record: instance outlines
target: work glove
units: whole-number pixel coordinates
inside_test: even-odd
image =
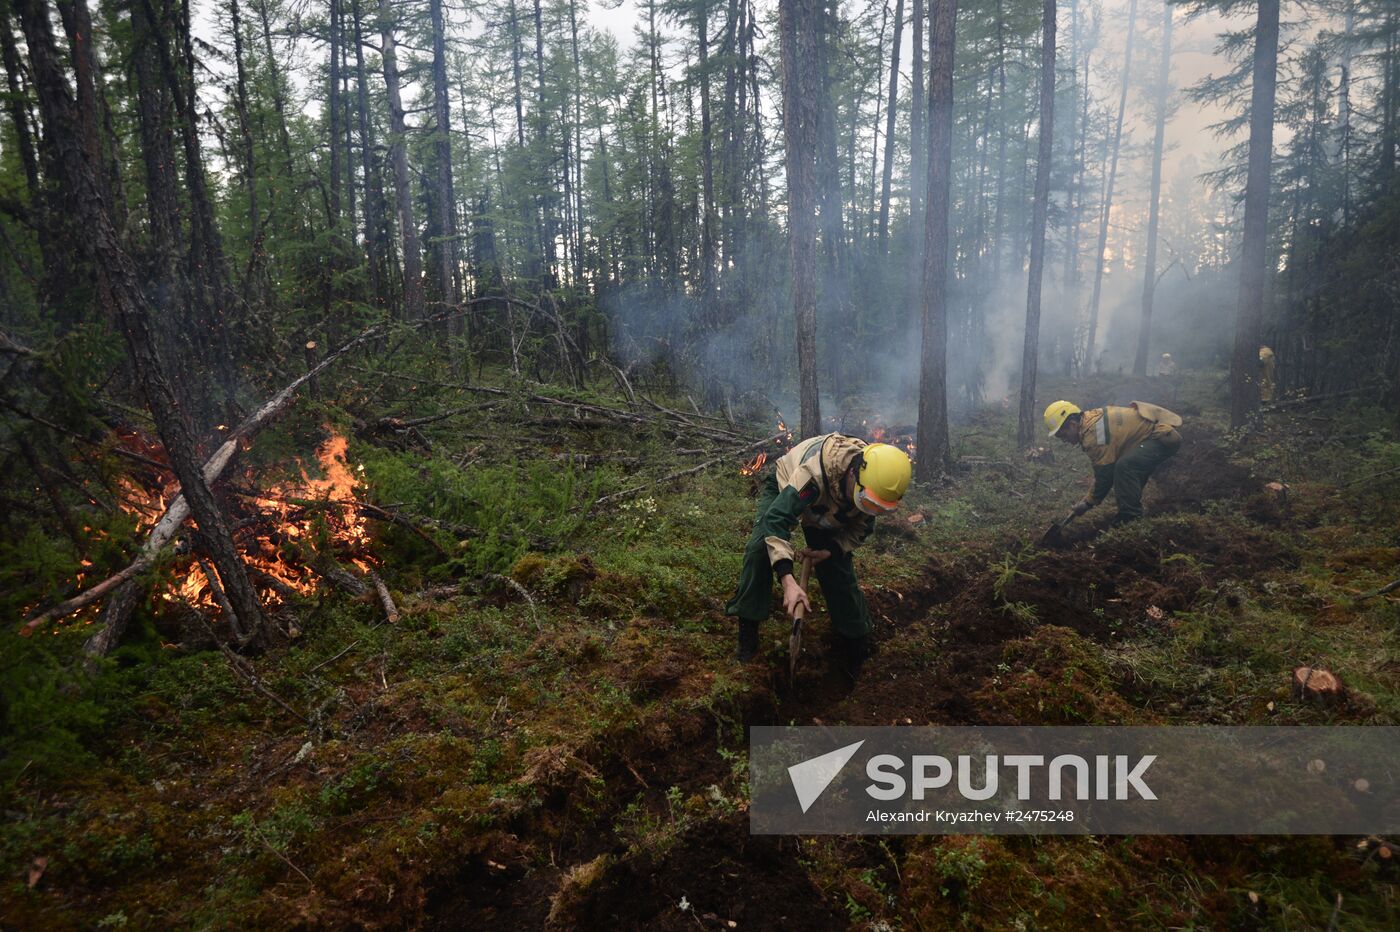
[[[1070,513],[1074,517],[1079,517],[1087,513],[1093,506],[1088,500],[1081,500],[1074,505]]]

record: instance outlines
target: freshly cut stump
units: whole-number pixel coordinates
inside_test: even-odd
[[[1292,676],[1292,691],[1295,699],[1330,704],[1339,700],[1344,696],[1345,690],[1339,678],[1332,672],[1322,668],[1303,666],[1295,669]]]

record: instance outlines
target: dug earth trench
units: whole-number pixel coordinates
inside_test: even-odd
[[[1212,443],[1189,444],[1157,479],[1149,505],[1156,519],[1109,532],[1091,527],[1062,551],[1033,550],[1012,542],[1005,549],[932,560],[912,591],[871,591],[877,651],[856,688],[832,668],[822,620],[810,626],[796,684],[788,682],[786,651],[780,648],[756,665],[734,708],[663,722],[647,722],[592,749],[575,768],[564,767],[542,810],[514,826],[510,864],[480,856],[428,904],[431,927],[460,927],[463,920],[488,921],[498,928],[850,928],[857,916],[923,913],[918,865],[928,860],[928,851],[911,860],[903,843],[878,848],[865,838],[826,842],[841,864],[816,871],[803,839],[749,836],[741,759],[735,764],[733,724],[919,725],[924,724],[1144,724],[1160,721],[1108,668],[1102,650],[1135,638],[1170,636],[1163,626],[1173,613],[1235,596],[1236,587],[1298,559],[1280,533],[1258,523],[1214,517],[1209,506],[1220,499],[1249,500],[1261,485]],[[634,677],[648,690],[700,689],[704,661],[673,656],[638,667]],[[906,881],[878,894],[865,880],[831,889],[832,876],[872,877],[887,863]],[[620,823],[645,826],[641,834],[623,838]],[[587,805],[578,803],[587,783],[595,788]]]

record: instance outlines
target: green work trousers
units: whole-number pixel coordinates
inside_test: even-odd
[[[855,574],[852,554],[841,551],[832,534],[821,529],[803,526],[803,532],[807,547],[814,550],[829,550],[832,555],[812,568],[825,597],[835,631],[848,638],[864,637],[872,631],[871,615]],[[739,583],[735,596],[726,604],[726,614],[743,619],[761,621],[769,617],[772,607],[774,575],[763,531],[763,518],[780,492],[771,471],[765,479],[759,495],[755,526],[746,545]],[[800,573],[800,561],[796,561],[794,571]]]
[[[1181,443],[1180,433],[1173,431],[1159,438],[1149,438],[1113,464],[1113,486],[1118,510],[1117,519],[1119,523],[1125,523],[1143,516],[1142,497],[1146,483],[1158,467],[1178,451]]]

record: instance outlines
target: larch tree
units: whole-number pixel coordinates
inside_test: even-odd
[[[1043,11],[1037,164],[1032,215],[1026,312],[1018,416],[1017,442],[1022,447],[1030,445],[1038,435],[1040,421],[1036,407],[1036,388],[1039,348],[1039,335],[1046,232],[1053,153],[1053,128],[1055,93],[1056,41],[1056,0],[1043,0]]]
[[[452,159],[450,104],[447,69],[446,32],[442,0],[430,0],[430,21],[432,44],[432,89],[434,128],[432,138],[433,182],[429,187],[429,195],[432,202],[433,229],[431,235],[431,248],[433,259],[434,291],[439,313],[457,302],[455,279],[457,248],[457,221]]]
[[[817,288],[817,196],[816,157],[820,103],[823,87],[819,51],[825,13],[825,0],[780,0],[779,11],[783,98],[783,115],[788,208],[788,234],[791,277],[791,303],[796,330],[796,351],[799,371],[800,433],[803,438],[817,435],[821,429],[818,383],[816,334]]]
[[[924,234],[922,328],[915,478],[929,483],[938,477],[950,459],[947,394],[947,334],[949,299],[949,233],[953,127],[956,0],[933,0],[931,7],[928,96],[928,173]]]
[[[54,149],[54,166],[59,180],[70,192],[72,205],[88,235],[80,243],[110,289],[134,367],[166,452],[197,525],[194,536],[200,550],[211,557],[232,611],[231,628],[244,641],[262,636],[263,624],[260,602],[234,544],[229,526],[205,481],[195,435],[186,410],[168,376],[154,330],[155,313],[147,298],[135,265],[122,244],[108,213],[96,170],[83,146],[75,107],[51,31],[47,5],[40,0],[19,0],[17,5],[44,124]]]
[[[394,190],[402,252],[404,311],[409,320],[420,320],[424,315],[421,247],[413,206],[412,182],[407,153],[407,126],[401,88],[401,73],[398,62],[396,32],[397,22],[390,0],[379,0],[382,68],[388,97],[390,120],[390,157],[394,180]]]
[[[1147,376],[1154,299],[1157,285],[1156,269],[1160,220],[1160,202],[1162,167],[1166,125],[1170,106],[1170,77],[1172,29],[1174,8],[1170,2],[1164,2],[1160,56],[1158,66],[1151,176],[1149,191],[1149,218],[1143,266],[1144,281],[1139,332],[1133,368],[1134,375]]]
[[[1082,362],[1084,372],[1095,371],[1095,355],[1107,245],[1122,139],[1122,132],[1131,80],[1133,51],[1135,43],[1137,0],[1129,0],[1124,58],[1117,114],[1111,139],[1109,160],[1102,201],[1099,208],[1099,224],[1095,260],[1095,270],[1087,319],[1087,331]]]
[[[1268,219],[1272,166],[1274,114],[1279,44],[1280,0],[1258,0],[1257,21],[1255,32],[1249,119],[1248,164],[1244,203],[1243,238],[1239,261],[1239,294],[1230,369],[1230,405],[1232,426],[1241,427],[1258,407],[1260,398],[1258,354],[1261,336],[1268,268]]]
[[[889,74],[889,82],[885,132],[885,143],[880,195],[878,228],[879,250],[882,255],[887,254],[891,191],[895,145],[895,135],[902,33],[905,25],[903,20],[904,0],[896,0]]]

